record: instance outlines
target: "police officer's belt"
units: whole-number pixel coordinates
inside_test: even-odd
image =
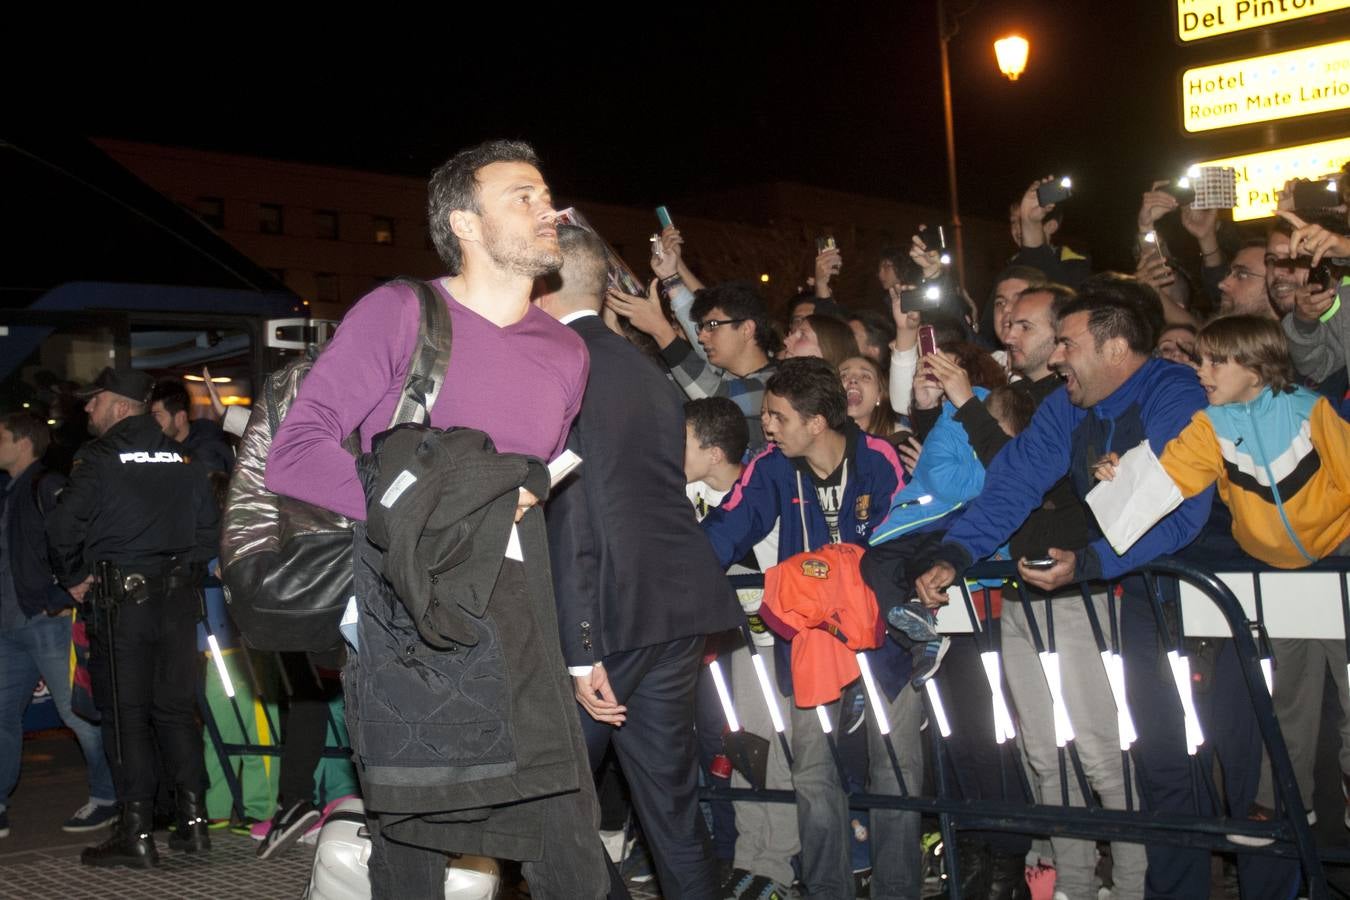
[[[116,602],[128,602],[139,604],[153,597],[164,596],[173,591],[201,585],[203,576],[198,567],[179,561],[168,563],[112,565],[112,583],[105,586],[109,598]]]

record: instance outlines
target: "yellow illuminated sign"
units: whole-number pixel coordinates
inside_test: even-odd
[[[1257,27],[1270,26],[1322,13],[1350,8],[1350,0],[1176,0],[1176,20],[1177,36],[1180,41],[1187,42],[1209,38]]]
[[[1185,130],[1192,133],[1341,110],[1350,108],[1350,39],[1291,51],[1237,60],[1185,70],[1181,76],[1182,120]]]
[[[1200,166],[1232,167],[1236,172],[1237,205],[1233,210],[1233,220],[1242,221],[1272,216],[1280,191],[1288,180],[1296,178],[1313,179],[1336,172],[1350,159],[1350,136],[1293,147],[1199,162]]]

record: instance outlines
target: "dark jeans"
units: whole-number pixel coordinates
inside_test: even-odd
[[[156,743],[163,760],[165,774],[177,788],[199,792],[204,789],[203,742],[197,718],[197,687],[202,678],[201,660],[196,648],[196,622],[201,608],[197,590],[189,587],[154,595],[142,603],[122,602],[113,614],[115,641],[112,645],[115,656],[122,757],[118,764],[114,724],[108,629],[102,621],[96,639],[91,642],[90,669],[94,698],[102,717],[103,742],[111,764],[118,801],[152,801],[156,794]]]
[[[1121,607],[1122,649],[1125,671],[1127,700],[1133,710],[1138,739],[1133,748],[1144,810],[1213,817],[1219,811],[1215,791],[1207,775],[1216,752],[1222,767],[1229,815],[1241,818],[1255,798],[1260,776],[1261,745],[1249,696],[1241,678],[1237,656],[1231,641],[1224,641],[1217,659],[1213,690],[1194,698],[1206,741],[1193,761],[1187,754],[1183,711],[1165,656],[1170,648],[1162,645],[1151,605],[1144,593],[1131,590],[1137,581],[1129,583]],[[1146,898],[1193,898],[1210,896],[1210,851],[1157,844],[1147,845]],[[1298,863],[1254,854],[1236,854],[1242,898],[1292,898],[1298,886]],[[1164,583],[1174,595],[1175,582]]]
[[[278,653],[290,691],[283,708],[281,725],[283,742],[280,760],[278,806],[283,809],[300,800],[314,801],[314,773],[321,760],[329,725],[329,700],[341,691],[340,683],[321,681],[307,653]]]
[[[991,692],[980,656],[978,638],[971,634],[953,634],[948,652],[936,677],[953,731],[945,743],[955,765],[955,780],[963,798],[971,801],[992,800],[1029,803],[1018,768],[1022,765],[1016,743],[1011,741],[999,746],[995,739]],[[1025,855],[1031,848],[1031,835],[1004,832],[962,832],[967,836],[984,842],[997,851],[1011,855]]]

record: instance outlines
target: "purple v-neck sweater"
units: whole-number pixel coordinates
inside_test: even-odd
[[[364,521],[366,504],[352,456],[340,446],[344,437],[358,430],[363,451],[370,449],[373,436],[388,428],[408,367],[419,324],[419,302],[410,287],[387,285],[370,292],[351,309],[305,379],[297,397],[276,434],[267,460],[266,488]],[[589,366],[585,345],[575,333],[534,306],[519,322],[501,328],[463,306],[437,281],[434,286],[447,302],[453,325],[452,354],[446,381],[432,411],[430,424],[436,427],[466,426],[487,432],[501,452],[525,453],[548,461],[561,450],[582,399]]]

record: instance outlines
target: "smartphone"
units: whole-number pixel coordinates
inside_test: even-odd
[[[1057,181],[1040,185],[1037,189],[1037,203],[1042,207],[1063,202],[1069,199],[1073,196],[1071,179],[1066,176]]]
[[[663,229],[673,225],[670,215],[666,207],[663,205],[656,207],[655,212],[657,218]]]
[[[942,298],[941,288],[936,284],[928,284],[914,289],[901,292],[901,310],[906,313],[919,312],[936,308]],[[924,326],[931,329],[931,326]]]
[[[1183,176],[1160,189],[1178,200],[1179,204],[1186,205],[1193,203],[1196,198],[1196,189],[1192,184],[1190,178]]]
[[[658,259],[664,259],[664,249],[659,235],[652,234],[649,239],[652,250],[652,256]]]
[[[936,352],[937,348],[934,326],[929,325],[921,325],[918,331],[918,344],[920,357],[931,354]]]
[[[1307,284],[1316,292],[1323,292],[1339,282],[1338,270],[1333,269],[1330,263],[1324,260],[1316,266],[1310,267]]]
[[[831,236],[825,236],[816,238],[817,255],[827,251],[837,249],[835,239]]]
[[[947,249],[945,238],[945,230],[943,226],[931,227],[924,226],[917,234],[918,237],[928,251],[943,251]]]
[[[1294,206],[1296,211],[1313,210],[1321,210],[1339,205],[1339,198],[1336,179],[1328,177],[1312,181],[1297,181],[1294,187]]]
[[[1048,557],[1042,558],[1024,559],[1023,564],[1026,568],[1034,570],[1047,570],[1053,567],[1056,563],[1055,559]]]

